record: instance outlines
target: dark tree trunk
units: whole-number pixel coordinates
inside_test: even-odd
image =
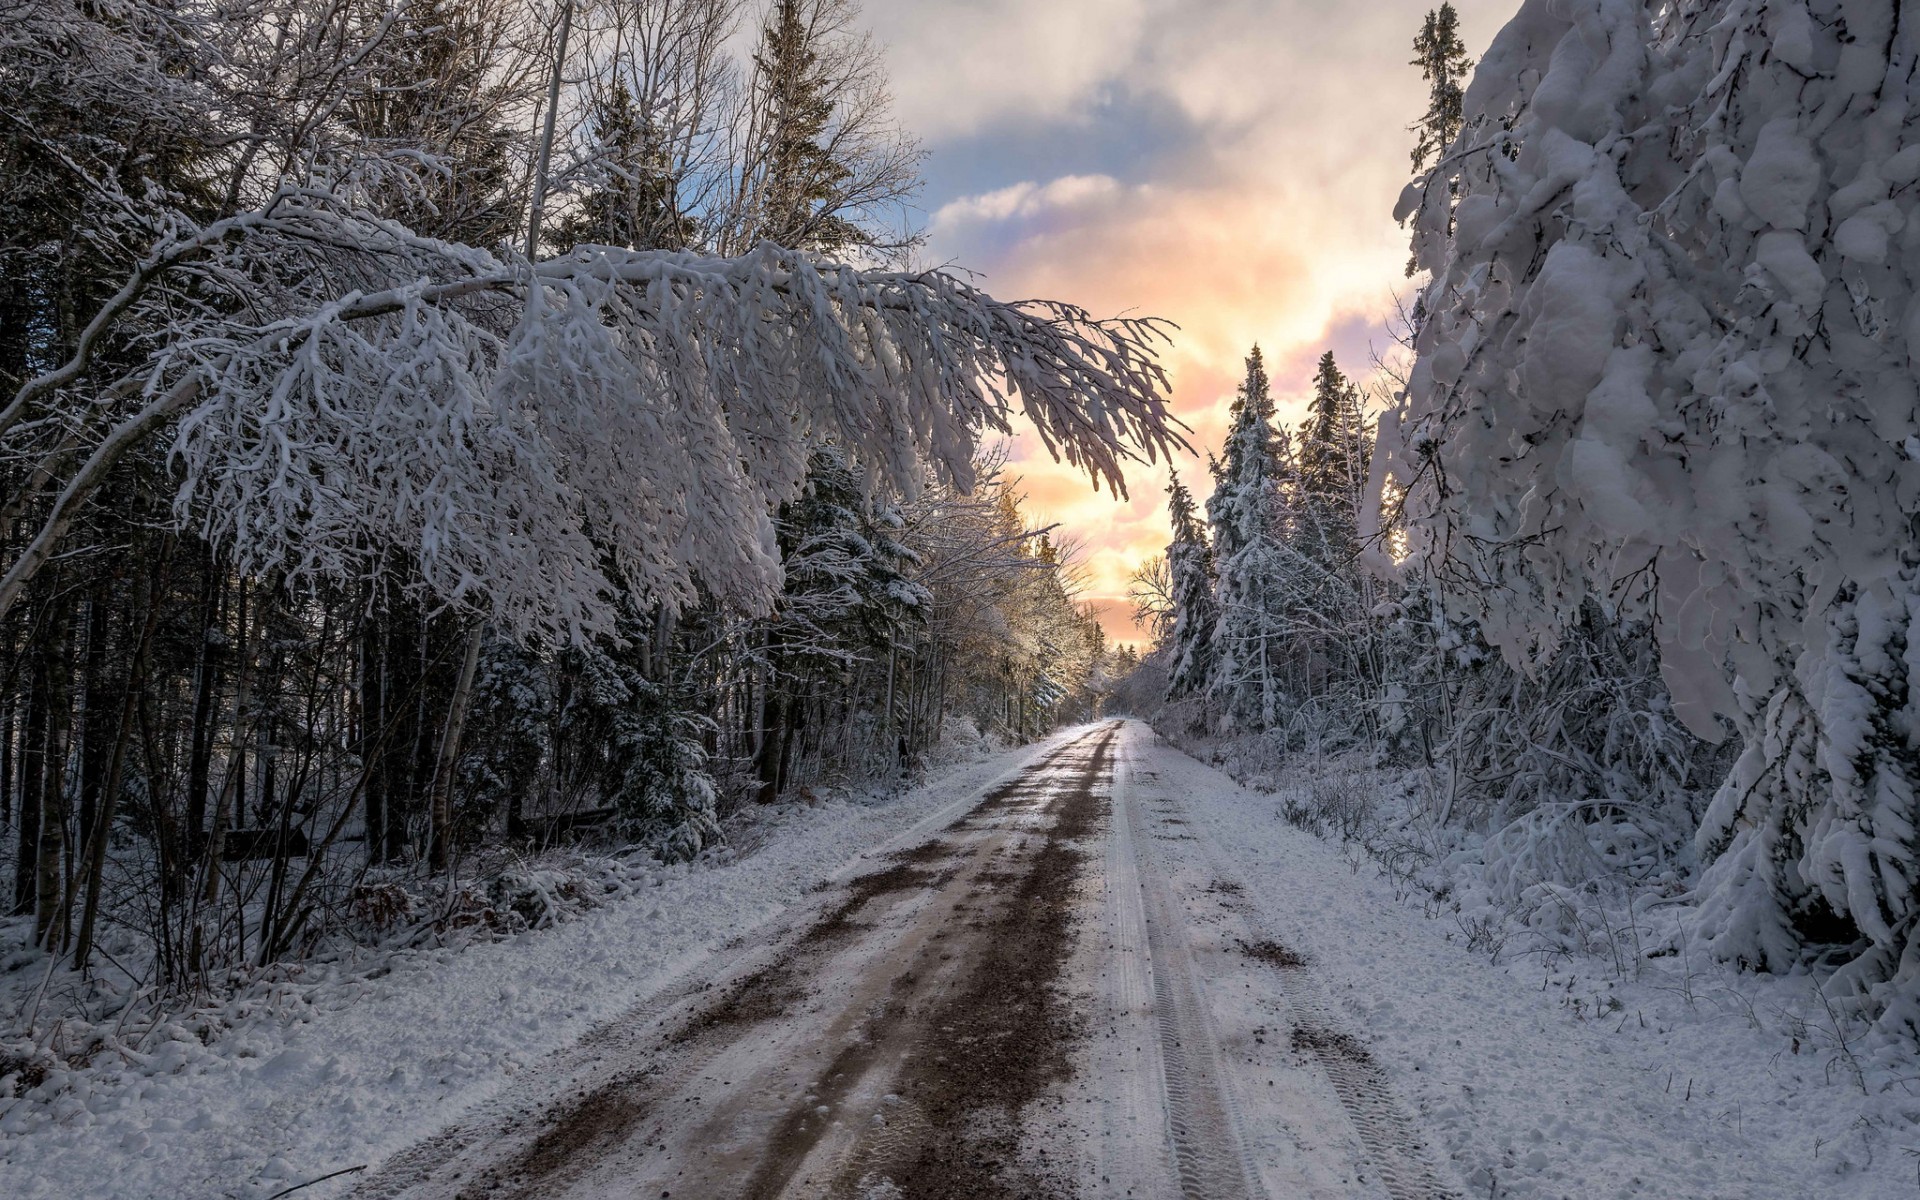
[[[755,777],[758,782],[757,801],[770,804],[779,797],[781,781],[781,763],[785,742],[786,704],[779,682],[781,653],[779,636],[770,631],[765,638],[765,662],[760,711],[759,736],[755,752]]]
[[[159,615],[166,571],[172,545],[170,538],[156,561],[147,594],[144,613],[114,731],[106,771],[105,784],[92,833],[80,843],[85,848],[84,883],[85,895],[75,953],[75,969],[85,971],[92,948],[108,845],[117,803],[121,792],[126,753],[141,696],[146,686],[146,663]],[[89,737],[99,734],[104,742],[105,725],[95,726],[96,718],[105,716],[105,709],[89,711]]]
[[[469,634],[461,670],[450,700],[432,781],[430,865],[436,871],[446,871],[451,861],[452,829],[452,789],[461,736],[471,699],[481,650],[487,634],[485,623],[479,623]]]
[[[80,734],[79,823],[79,846],[89,845],[100,804],[110,743],[114,736],[108,717],[111,707],[107,697],[115,693],[107,678],[107,645],[109,638],[109,586],[104,580],[96,584],[88,600]]]
[[[418,763],[423,752],[423,679],[422,660],[425,633],[421,619],[407,605],[402,616],[389,625],[384,643],[388,667],[388,685],[385,693],[387,721],[392,729],[382,760],[388,772],[385,811],[386,858],[390,861],[402,858],[407,854],[408,821],[417,810]]]
[[[223,639],[221,612],[225,577],[224,569],[216,565],[212,551],[207,551],[198,626],[200,634],[196,666],[195,695],[190,736],[185,822],[187,844],[177,856],[172,879],[176,891],[185,890],[196,855],[206,836],[206,823],[220,671],[220,643]]]
[[[66,873],[68,822],[65,764],[71,728],[70,674],[66,660],[71,611],[70,601],[56,601],[46,640],[46,747],[42,770],[35,870],[35,932],[38,943],[50,949],[66,945],[68,931],[63,918],[63,884]]]
[[[12,694],[0,694],[0,828],[9,828],[12,823],[15,760],[14,743],[16,705]]]
[[[51,685],[49,655],[43,631],[36,630],[31,659],[21,750],[19,819],[15,882],[12,911],[18,915],[33,912],[40,832],[41,806],[46,760],[46,734]]]
[[[358,748],[366,779],[363,804],[365,839],[369,862],[376,865],[386,862],[387,772],[385,758],[387,715],[385,679],[386,675],[382,614],[371,611],[364,618],[360,642],[360,735]]]
[[[762,803],[772,803],[777,799],[781,789],[781,764],[785,742],[785,702],[779,689],[770,679],[763,692],[761,718],[761,734],[755,760],[756,775],[759,785],[757,799]]]

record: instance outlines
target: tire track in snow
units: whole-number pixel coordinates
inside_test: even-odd
[[[1345,1110],[1392,1200],[1455,1200],[1455,1194],[1437,1181],[1420,1137],[1394,1097],[1388,1079],[1363,1042],[1338,1028],[1318,980],[1312,975],[1304,959],[1288,950],[1284,955],[1257,955],[1282,978],[1285,998],[1297,1018],[1290,1039],[1294,1050],[1311,1054],[1317,1060]]]
[[[1133,843],[1158,1027],[1168,1133],[1181,1195],[1188,1200],[1264,1200],[1265,1193],[1248,1161],[1238,1115],[1221,1072],[1219,1047],[1196,983],[1181,920],[1139,808],[1125,779],[1116,778],[1114,800]]]
[[[1362,1041],[1341,1029],[1324,988],[1304,957],[1275,939],[1239,947],[1246,956],[1271,970],[1281,982],[1280,995],[1293,1017],[1291,1047],[1317,1062],[1378,1174],[1390,1200],[1458,1200],[1458,1194],[1440,1183],[1414,1124],[1401,1109],[1385,1073]],[[1199,836],[1191,844],[1214,880],[1228,883],[1236,896],[1246,891],[1210,836]],[[1239,905],[1238,914],[1250,927],[1266,924],[1251,905]],[[1139,827],[1139,806],[1129,794],[1128,809],[1140,841],[1148,840]],[[1179,804],[1168,791],[1163,802],[1169,805]],[[1183,818],[1182,823],[1196,829],[1205,828]]]

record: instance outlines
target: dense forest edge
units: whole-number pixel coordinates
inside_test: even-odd
[[[1920,1032],[1920,844],[1916,832],[1920,723],[1912,687],[1920,319],[1914,78],[1920,39],[1893,3],[1600,3],[1578,6],[1527,2],[1473,64],[1450,5],[1430,13],[1412,48],[1431,95],[1397,213],[1411,232],[1413,289],[1364,392],[1327,356],[1301,426],[1279,423],[1261,353],[1252,352],[1204,506],[1172,480],[1172,542],[1134,578],[1136,607],[1159,641],[1121,695],[1183,745],[1286,799],[1288,820],[1368,847],[1379,864],[1490,952],[1600,955],[1628,973],[1657,958],[1812,979],[1827,1038],[1857,1075],[1863,1046],[1903,1078]]]

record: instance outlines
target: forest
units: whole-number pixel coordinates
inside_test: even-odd
[[[8,3],[0,43],[6,90],[0,440],[0,809],[9,904],[24,938],[126,988],[201,989],[344,937],[518,921],[489,880],[530,850],[583,837],[683,861],[719,846],[727,813],[800,795],[824,779],[899,779],[950,728],[1019,741],[1098,710],[1108,679],[1129,669],[1078,604],[1072,542],[1032,523],[1003,459],[1014,413],[1116,489],[1120,454],[1170,445],[1152,321],[1101,322],[1066,304],[1001,305],[958,276],[909,268],[921,151],[891,119],[877,53],[844,0],[564,3],[551,12],[515,1],[186,4]]]
[[[1325,356],[1301,427],[1279,422],[1259,348],[1249,357],[1203,511],[1181,479],[1171,481],[1172,541],[1134,576],[1136,610],[1160,634],[1126,700],[1261,778],[1340,755],[1398,772],[1407,795],[1373,813],[1337,789],[1296,817],[1358,839],[1444,895],[1459,864],[1522,924],[1570,924],[1577,943],[1660,910],[1675,918],[1652,953],[1694,952],[1748,971],[1819,973],[1833,1007],[1899,1047],[1920,1039],[1920,713],[1912,690],[1920,319],[1913,31],[1895,4],[1608,3],[1578,9],[1528,3],[1473,63],[1450,4],[1430,12],[1412,47],[1429,95],[1397,215],[1411,231],[1413,292],[1363,390]]]

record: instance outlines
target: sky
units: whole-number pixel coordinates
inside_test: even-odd
[[[924,261],[968,268],[999,299],[1042,297],[1078,303],[1096,314],[1164,317],[1180,325],[1166,354],[1174,407],[1199,455],[1173,463],[1197,494],[1210,492],[1204,451],[1218,446],[1249,347],[1263,347],[1282,420],[1300,419],[1317,359],[1329,348],[1349,375],[1369,375],[1373,350],[1388,350],[1396,293],[1406,293],[1407,238],[1390,214],[1410,174],[1411,122],[1425,110],[1426,85],[1410,62],[1412,40],[1433,0],[1381,0],[1344,4],[1302,0],[868,0],[864,20],[885,48],[898,120],[928,150],[921,206],[928,236]],[[1033,515],[1081,542],[1086,594],[1114,639],[1139,642],[1125,598],[1128,574],[1167,543],[1166,463],[1134,468],[1124,502],[1099,492],[1028,437],[1017,443],[1014,467]],[[1469,52],[1476,60],[1518,0],[1455,0]]]

